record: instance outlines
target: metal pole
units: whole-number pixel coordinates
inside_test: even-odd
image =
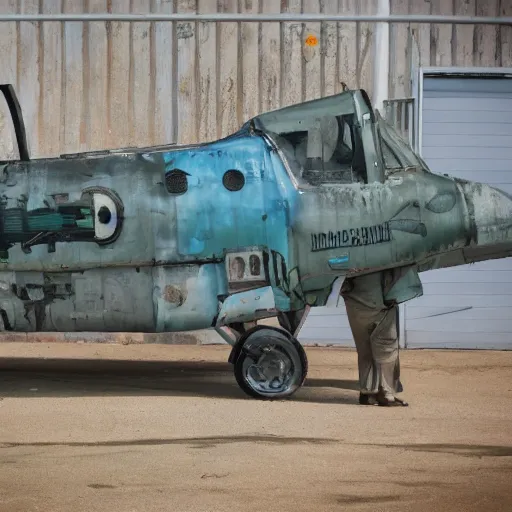
[[[185,13],[163,14],[152,13],[144,14],[120,14],[98,13],[85,13],[83,14],[0,14],[0,22],[44,22],[48,21],[73,22],[115,21],[122,22],[256,22],[335,22],[406,23],[464,24],[512,25],[512,17],[474,16],[413,15],[343,15],[321,14],[291,14],[287,13],[279,14],[235,14],[223,13],[201,14]]]
[[[374,56],[373,63],[373,103],[375,108],[383,113],[384,102],[388,97],[389,67],[390,52],[389,29],[389,24],[385,23],[377,23],[374,32],[374,43],[373,52]],[[387,16],[390,14],[390,0],[379,0],[378,5],[378,15]]]

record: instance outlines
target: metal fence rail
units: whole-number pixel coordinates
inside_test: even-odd
[[[334,22],[347,23],[351,22],[388,23],[420,23],[472,25],[512,25],[512,17],[508,16],[499,17],[495,16],[425,15],[357,15],[318,14],[312,13],[294,14],[286,13],[264,14],[216,13],[207,14],[189,13],[174,13],[168,14],[158,13],[136,14],[87,13],[79,14],[67,14],[58,13],[54,14],[0,14],[0,22],[45,22],[49,21],[72,22],[116,21],[123,22],[148,22],[152,21],[165,22],[258,22]]]

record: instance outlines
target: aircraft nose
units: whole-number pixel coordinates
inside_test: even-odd
[[[462,185],[463,191],[468,207],[468,211],[472,227],[471,229],[473,241],[479,246],[506,244],[512,243],[512,196],[505,192],[497,188],[485,184],[474,182],[464,182]]]

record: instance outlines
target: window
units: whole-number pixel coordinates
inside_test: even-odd
[[[283,150],[288,160],[294,161],[300,170],[300,178],[313,185],[318,185],[324,183],[341,183],[366,182],[366,167],[362,145],[359,132],[354,122],[354,115],[336,116],[327,116],[317,119],[315,124],[309,130],[288,132],[273,135],[276,142]]]
[[[386,170],[400,169],[404,167],[403,166],[400,161],[395,154],[384,140],[381,140],[381,145],[384,163]]]
[[[409,144],[403,139],[392,125],[387,122],[379,115],[378,118],[378,128],[380,135],[380,143],[382,150],[383,157],[386,170],[390,170],[403,169],[409,167],[428,169],[426,165],[423,161],[413,150]]]
[[[255,120],[256,127],[267,133],[281,151],[298,181],[316,185],[327,183],[367,182],[367,172],[362,141],[355,111],[354,100],[351,92],[346,92],[338,95],[295,105],[260,115]]]

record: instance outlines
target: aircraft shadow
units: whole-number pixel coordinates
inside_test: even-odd
[[[0,398],[15,397],[19,398],[93,396],[188,396],[233,399],[251,399],[238,386],[234,377],[232,365],[226,362],[192,361],[136,361],[80,359],[0,358]],[[354,391],[357,387],[357,382],[349,380],[312,378],[306,380],[305,386],[288,400],[299,402],[356,404],[358,396]]]

